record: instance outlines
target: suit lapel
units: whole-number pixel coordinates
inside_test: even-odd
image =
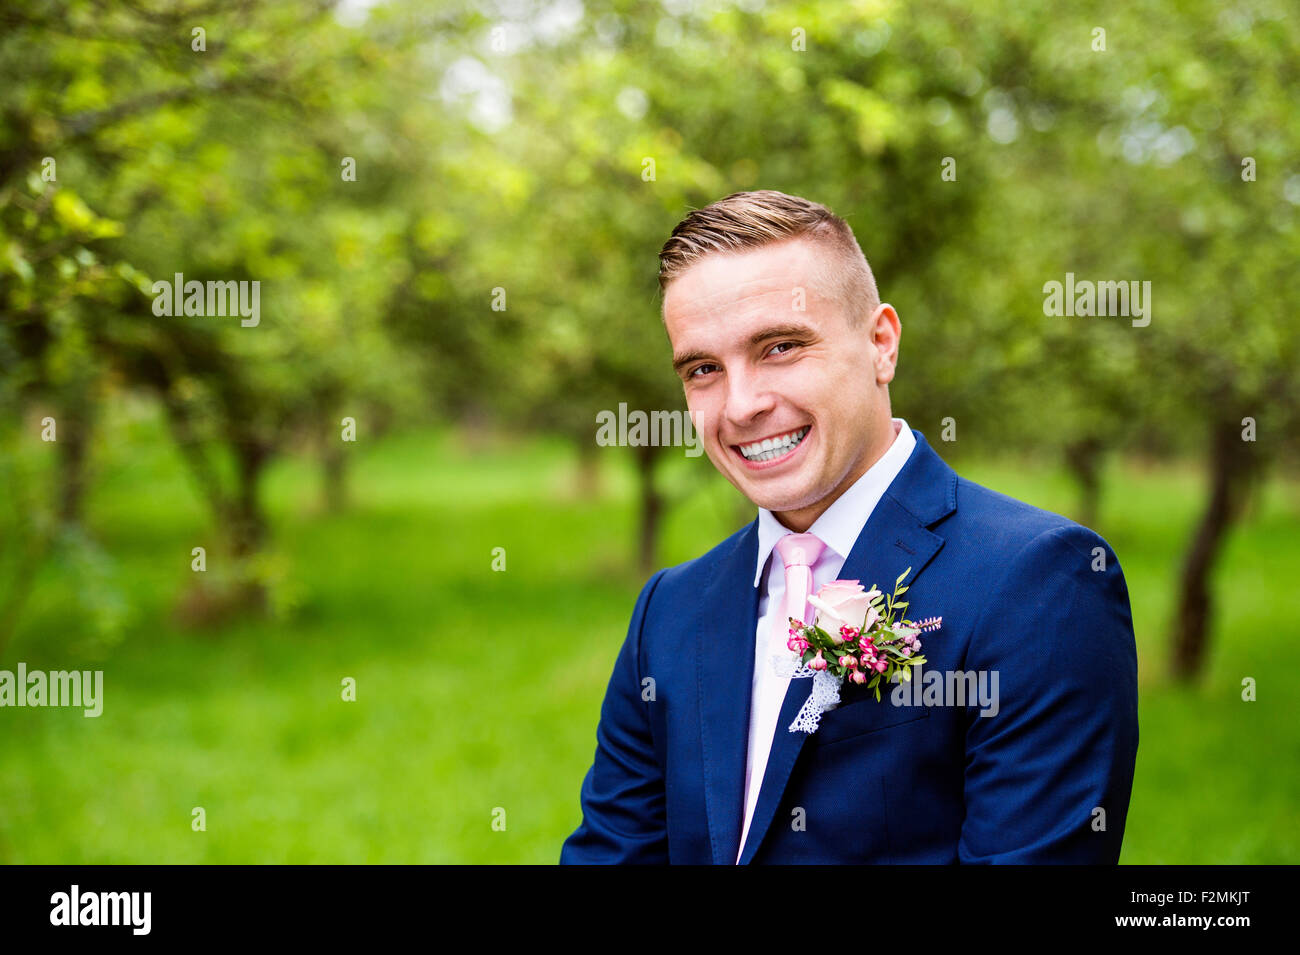
[[[718,562],[702,597],[704,625],[699,634],[698,698],[706,803],[712,855],[715,864],[734,864],[739,847],[744,807],[744,789],[755,648],[758,590],[752,583],[757,552],[757,520],[740,537],[732,551]]]
[[[918,444],[904,467],[876,506],[841,569],[837,579],[857,579],[868,590],[873,584],[887,594],[892,593],[894,582],[909,566],[912,570],[904,584],[910,584],[916,580],[942,546],[945,539],[927,528],[955,509],[956,475],[924,441],[919,432],[913,432]],[[811,679],[791,680],[781,711],[754,815],[740,864],[751,862],[773,819],[807,734],[789,731],[788,727],[811,692]],[[745,742],[742,735],[742,761]]]

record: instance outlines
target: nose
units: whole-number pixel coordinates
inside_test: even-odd
[[[745,430],[765,414],[769,413],[776,407],[777,397],[768,387],[762,375],[748,369],[733,371],[728,369],[725,415],[728,423],[737,430]]]

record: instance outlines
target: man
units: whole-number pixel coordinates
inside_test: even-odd
[[[1115,863],[1119,857],[1137,748],[1136,655],[1126,586],[1116,557],[1103,539],[1082,526],[961,479],[891,408],[888,387],[896,371],[902,325],[893,307],[880,303],[871,271],[849,227],[823,206],[775,191],[737,193],[687,216],[660,252],[663,316],[687,400],[713,465],[759,508],[757,520],[704,555],[653,575],[638,599],[602,705],[595,758],[581,788],[582,823],[562,846],[561,863]],[[993,688],[993,698],[953,700],[936,691],[922,704],[909,686],[885,687],[878,701],[868,686],[846,681],[813,733],[790,729],[814,684],[774,665],[788,650],[789,617],[814,619],[805,597],[833,579],[853,579],[888,593],[907,568],[908,618],[942,616],[941,629],[925,635],[922,671],[948,675],[942,685]]]

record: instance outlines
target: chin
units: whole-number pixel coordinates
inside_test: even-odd
[[[826,492],[801,486],[784,488],[758,488],[744,489],[746,496],[757,506],[775,513],[797,510],[811,506],[824,497]]]

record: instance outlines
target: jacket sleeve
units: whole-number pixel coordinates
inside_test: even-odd
[[[563,844],[559,864],[665,864],[669,861],[665,803],[665,777],[654,750],[648,703],[642,700],[640,665],[642,630],[650,599],[664,571],[660,570],[647,582],[636,602],[625,641],[615,663],[601,709],[594,760],[581,786],[582,822]]]
[[[966,812],[957,852],[962,863],[1070,864],[1115,864],[1119,857],[1131,791],[1138,742],[1136,653],[1127,588],[1118,561],[1102,537],[1073,523],[1046,531],[1027,544],[1011,563],[974,630],[967,657],[967,669],[998,674],[997,712],[983,717],[975,707],[968,708],[964,786]]]

